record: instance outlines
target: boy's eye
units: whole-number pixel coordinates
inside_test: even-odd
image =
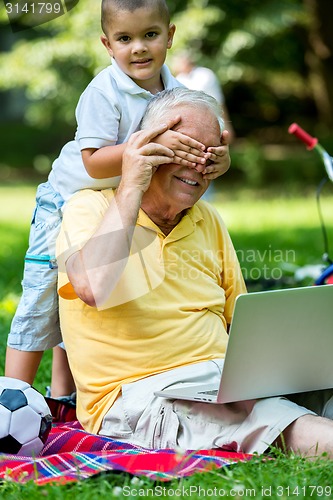
[[[120,37],[119,36],[118,41],[123,42],[128,42],[130,39],[130,37],[126,35],[124,35]]]
[[[153,38],[158,35],[156,34],[158,33],[151,31],[153,32],[150,32],[146,33],[146,37],[149,38]]]

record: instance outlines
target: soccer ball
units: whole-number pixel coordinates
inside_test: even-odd
[[[27,383],[20,380],[2,376],[0,376],[0,453],[5,453],[14,454],[22,456],[37,456],[42,450],[51,429],[52,421],[52,417],[51,412],[42,394]]]

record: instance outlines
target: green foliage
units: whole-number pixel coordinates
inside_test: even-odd
[[[255,91],[254,86],[267,88],[267,93],[260,96],[253,94],[255,101],[262,100],[261,107],[272,106],[272,101],[293,96],[303,99],[308,93],[308,86],[305,78],[304,47],[303,31],[308,19],[302,0],[258,0],[251,2],[240,0],[226,0],[222,3],[216,0],[189,0],[185,2],[168,0],[177,28],[174,48],[171,52],[170,62],[172,66],[172,53],[190,46],[197,56],[198,63],[206,65],[215,70],[224,86],[232,108],[233,92],[239,82]],[[11,35],[5,13],[1,13],[0,21],[7,31],[3,37],[7,44],[7,51],[0,53],[0,90],[22,89],[26,102],[25,118],[28,123],[42,127],[56,121],[74,125],[74,108],[82,91],[95,74],[109,63],[109,57],[100,42],[100,3],[95,0],[82,0],[69,13],[33,29]],[[275,113],[267,113],[261,118],[271,120],[279,119],[278,106],[275,106]]]
[[[272,163],[268,164],[262,144],[284,144],[292,139],[287,135],[287,126],[295,120],[312,133],[319,135],[321,142],[325,142],[329,151],[332,147],[331,131],[318,117],[311,81],[317,81],[317,87],[324,89],[324,82],[318,74],[313,77],[309,63],[309,31],[315,22],[304,0],[172,0],[168,0],[173,20],[177,27],[173,48],[168,53],[168,64],[173,67],[175,55],[190,46],[198,63],[214,69],[222,85],[230,117],[236,134],[236,140],[232,146],[234,154],[233,166],[242,179],[254,186],[263,186],[267,182],[290,182],[290,169],[284,168],[268,176]],[[0,122],[0,134],[7,138],[0,165],[0,179],[12,177],[11,168],[32,169],[46,175],[64,143],[73,138],[75,130],[75,108],[81,94],[94,75],[110,63],[109,56],[100,41],[100,0],[82,0],[67,14],[32,29],[12,33],[5,9],[0,10],[0,104],[4,121]],[[317,162],[306,161],[306,182],[317,181],[316,171],[322,172]],[[249,155],[250,169],[246,155]]]
[[[108,64],[108,59],[101,46],[99,39],[101,32],[99,21],[99,3],[93,0],[84,0],[79,6],[61,17],[28,31],[28,37],[20,35],[8,52],[3,52],[0,56],[0,68],[6,68],[6,72],[1,70],[0,89],[23,88],[28,104],[25,115],[26,120],[31,124],[42,126],[48,125],[56,117],[59,121],[73,124],[75,103],[81,93],[97,71]],[[30,31],[34,32],[34,38],[30,38]]]

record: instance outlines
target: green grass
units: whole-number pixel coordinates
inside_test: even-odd
[[[50,485],[38,487],[31,483],[24,485],[8,482],[0,484],[0,497],[8,499],[27,499],[36,498],[65,499],[80,498],[80,500],[102,498],[174,497],[183,498],[216,498],[227,495],[236,498],[333,498],[332,462],[323,458],[310,461],[291,455],[287,457],[277,452],[274,460],[269,460],[264,456],[217,471],[194,475],[190,478],[163,483],[115,472],[101,475],[92,479],[64,486]],[[263,279],[265,271],[269,277],[279,270],[288,275],[290,267],[321,262],[323,247],[314,197],[312,193],[308,196],[290,196],[282,191],[251,192],[226,186],[222,192],[214,195],[213,201],[230,229],[244,271],[250,278],[253,268]],[[28,239],[29,221],[34,204],[35,186],[14,185],[0,188],[0,374],[3,374],[6,339],[10,323],[19,297],[24,255]],[[51,353],[45,353],[35,386],[42,392],[50,380]],[[332,238],[333,224],[332,198],[328,197],[322,201],[328,231]]]
[[[11,320],[14,314],[21,292],[21,281],[23,273],[23,261],[28,243],[29,230],[31,217],[35,202],[36,185],[22,185],[18,184],[0,188],[0,307],[0,374],[2,375],[4,371],[5,349],[7,335],[10,327]],[[51,352],[46,352],[43,358],[37,379],[35,384],[36,388],[43,392],[50,381]]]
[[[298,194],[290,195],[283,190],[249,191],[251,190],[227,189],[214,196],[213,201],[226,223],[232,237],[244,275],[250,283],[259,279],[263,288],[269,285],[269,281],[282,279],[282,283],[292,286],[309,283],[309,279],[299,284],[294,280],[293,276],[296,269],[303,266],[323,265],[324,246],[315,197],[315,188],[306,195]],[[333,222],[332,197],[326,195],[321,197],[321,206],[329,241],[329,247],[333,252]]]
[[[148,497],[177,498],[186,499],[232,497],[236,499],[247,498],[253,498],[260,499],[264,498],[283,499],[297,498],[318,499],[332,498],[332,462],[323,458],[310,461],[292,455],[287,457],[280,454],[275,459],[269,460],[265,457],[254,457],[251,461],[200,474],[196,474],[188,478],[166,482],[153,481],[142,477],[133,477],[127,474],[114,472],[103,474],[91,479],[64,486],[50,485],[37,487],[31,482],[24,485],[20,485],[8,482],[3,483],[0,487],[1,498],[27,500],[38,498],[59,499],[71,499],[90,500],[103,498],[135,498]]]

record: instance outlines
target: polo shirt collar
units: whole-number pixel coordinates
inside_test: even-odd
[[[196,225],[199,221],[203,220],[203,216],[202,212],[200,208],[200,203],[196,203],[194,206],[188,209],[183,217],[180,221],[166,237],[161,230],[149,217],[141,208],[138,215],[137,223],[139,226],[147,228],[152,230],[161,235],[165,239],[165,243],[178,240],[185,237],[194,232]]]
[[[151,98],[153,94],[138,85],[127,75],[122,71],[116,61],[112,58],[111,72],[114,73],[117,84],[120,91],[123,91],[132,95],[138,94]],[[169,89],[174,87],[174,79],[168,67],[164,64],[161,70],[161,75],[164,86],[165,89]]]
[[[172,75],[167,65],[165,63],[162,67],[161,71],[161,75],[165,90],[166,89],[173,89],[175,86],[175,79]],[[176,85],[181,86],[178,81]]]

